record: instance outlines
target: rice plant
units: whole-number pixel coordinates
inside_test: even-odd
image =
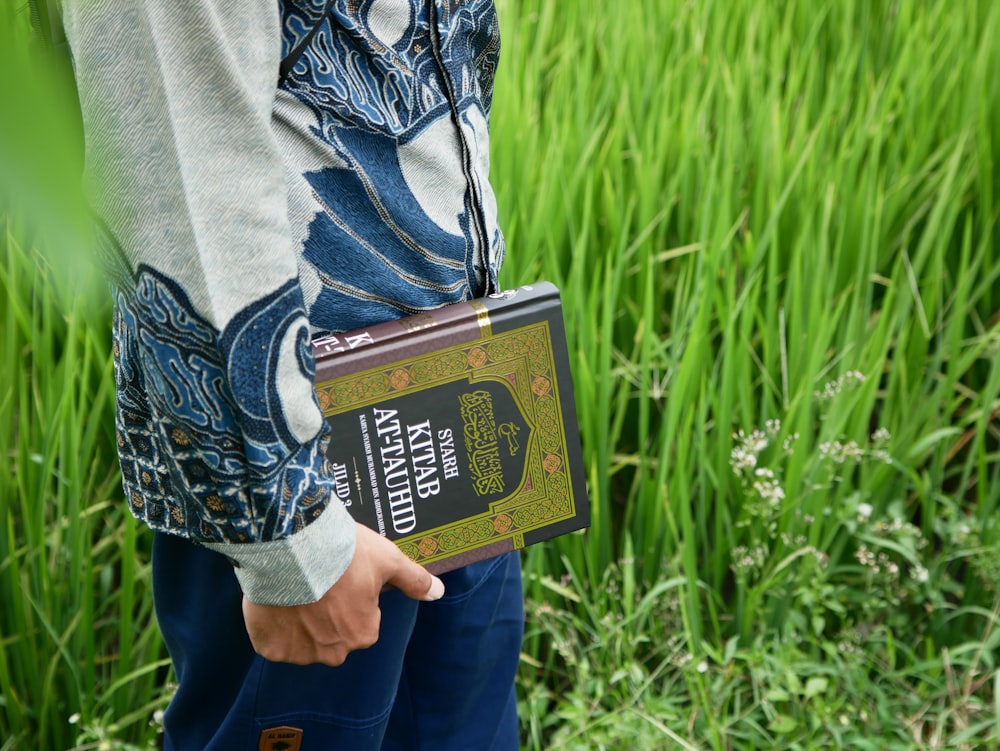
[[[830,746],[840,716],[809,726],[754,685],[749,655],[802,652],[805,667],[841,672],[827,649],[848,641],[870,660],[857,670],[875,671],[891,647],[903,673],[991,633],[997,542],[993,511],[1000,495],[997,240],[997,123],[1000,14],[991,3],[786,3],[640,2],[615,10],[511,0],[500,4],[506,44],[494,108],[494,170],[506,219],[511,284],[544,275],[562,284],[577,358],[575,377],[596,515],[592,532],[529,553],[532,598],[543,611],[554,602],[547,584],[572,571],[577,600],[556,600],[575,618],[606,599],[600,584],[615,565],[632,569],[638,596],[669,580],[674,608],[644,658],[653,665],[678,633],[692,662],[681,713],[665,727],[706,748]],[[583,692],[596,716],[620,695],[587,690],[550,627],[531,631],[528,660],[543,672],[526,672],[530,709],[551,720],[567,690]],[[885,717],[861,722],[855,712],[840,736],[854,743]],[[646,696],[676,691],[677,672],[644,686]],[[988,679],[968,699],[990,710],[994,696]],[[989,722],[963,737],[974,746],[995,729]],[[915,741],[905,719],[893,718],[903,743]],[[903,658],[898,643],[925,645]],[[722,690],[717,672],[740,676]],[[776,657],[757,664],[794,670]],[[564,737],[551,728],[537,743]]]

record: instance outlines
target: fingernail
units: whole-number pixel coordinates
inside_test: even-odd
[[[427,600],[432,601],[440,599],[443,595],[445,590],[444,584],[442,580],[435,576],[432,580],[430,587],[427,593]]]

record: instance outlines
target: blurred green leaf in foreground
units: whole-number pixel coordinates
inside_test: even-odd
[[[29,244],[43,246],[60,257],[52,259],[57,267],[68,271],[83,260],[87,225],[87,214],[80,183],[83,148],[79,107],[68,53],[51,3],[35,3],[41,16],[40,33],[32,33],[31,10],[27,2],[7,3],[0,17],[0,90],[3,96],[5,113],[0,119],[0,209],[14,232]]]

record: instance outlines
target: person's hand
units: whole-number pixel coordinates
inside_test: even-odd
[[[271,661],[305,664],[321,663],[333,666],[342,664],[351,651],[371,646],[378,639],[381,614],[378,603],[379,594],[388,584],[415,599],[428,601],[440,598],[444,591],[443,583],[400,551],[396,545],[360,523],[357,527],[355,554],[349,567],[320,600],[310,604],[286,607],[253,604],[244,597],[243,610],[246,627],[252,644],[257,653]]]

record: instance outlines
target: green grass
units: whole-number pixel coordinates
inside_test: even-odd
[[[494,107],[494,174],[509,245],[508,282],[549,276],[563,287],[574,349],[581,424],[596,513],[592,533],[531,551],[529,595],[535,609],[522,679],[532,746],[669,748],[671,734],[705,748],[863,747],[884,732],[900,746],[974,747],[997,743],[992,652],[975,650],[993,635],[998,553],[994,510],[1000,497],[1000,410],[997,132],[1000,13],[993,3],[732,3],[636,2],[625,10],[512,1],[500,3],[505,49]],[[753,465],[734,473],[735,433],[765,431]],[[572,571],[572,599],[553,595],[552,582]],[[665,581],[672,583],[655,604],[642,598]],[[618,594],[608,598],[608,571],[617,571]]]
[[[1000,748],[1000,672],[997,665],[1000,564],[1000,170],[1000,7],[987,0],[944,2],[638,0],[621,6],[498,0],[504,47],[494,98],[492,172],[509,247],[504,279],[510,285],[548,277],[563,289],[594,519],[591,531],[534,548],[526,555],[527,635],[519,683],[524,748],[635,749]],[[124,513],[114,467],[106,300],[98,284],[53,273],[64,265],[66,236],[38,240],[11,217],[4,233],[0,442],[10,472],[0,474],[0,690],[0,750],[149,742],[149,716],[161,705],[162,651],[150,623],[146,537]],[[34,217],[27,198],[9,216]]]
[[[9,748],[67,749],[73,747],[79,730],[70,719],[105,723],[122,729],[147,724],[156,708],[165,669],[164,651],[152,620],[147,541],[124,507],[114,457],[113,425],[109,424],[114,390],[106,312],[93,275],[78,285],[56,275],[41,255],[24,251],[9,225],[0,229],[0,288],[5,292],[0,317],[3,344],[0,348],[4,386],[0,400],[0,453],[4,458],[4,471],[0,473],[0,603],[0,734]]]

